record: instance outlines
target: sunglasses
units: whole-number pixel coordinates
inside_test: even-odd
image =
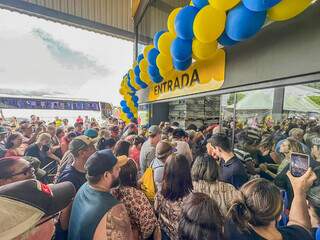
[[[15,173],[7,177],[9,178],[20,175],[22,175],[22,174],[26,176],[29,174],[31,174],[35,173],[35,170],[33,166],[31,165],[27,167],[23,170],[21,172]]]

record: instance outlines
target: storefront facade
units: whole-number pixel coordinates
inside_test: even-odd
[[[318,26],[320,19],[320,2],[316,2],[304,12],[297,17],[287,21],[267,24],[255,37],[231,47],[224,48],[225,56],[214,60],[220,62],[210,66],[211,62],[195,63],[202,66],[189,69],[187,73],[174,74],[159,84],[155,84],[138,92],[139,100],[139,112],[144,113],[143,122],[154,124],[167,120],[180,122],[183,127],[194,122],[197,126],[234,117],[244,122],[257,118],[260,119],[268,117],[278,121],[291,115],[300,115],[317,116],[320,112],[320,106],[318,101],[320,81],[320,30]],[[150,43],[155,32],[166,27],[166,20],[169,13],[174,7],[187,5],[189,1],[156,1],[152,3],[142,3],[145,8],[140,15],[140,19],[135,19],[136,39],[135,49],[137,55],[141,52],[144,46]],[[204,86],[198,81],[208,81],[213,78],[215,82]],[[206,75],[197,73],[205,71],[211,72]],[[169,81],[174,87],[169,88]]]

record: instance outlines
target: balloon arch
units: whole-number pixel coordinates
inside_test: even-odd
[[[125,75],[122,81],[119,92],[123,96],[123,100],[120,102],[121,108],[120,118],[127,122],[134,118],[138,118],[138,97],[135,95],[138,90],[147,88],[152,83],[160,83],[164,79],[173,71],[184,71],[188,69],[193,61],[207,60],[214,57],[219,46],[231,46],[255,36],[267,21],[282,21],[290,19],[296,16],[302,12],[312,4],[313,0],[199,0],[192,0],[189,5],[182,8],[176,8],[170,14],[167,21],[167,30],[161,30],[154,35],[153,41],[153,45],[148,45],[144,48],[143,53],[138,56],[132,67]]]

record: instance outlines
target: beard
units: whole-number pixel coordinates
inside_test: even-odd
[[[111,186],[111,188],[115,188],[119,186],[120,184],[120,179],[118,178],[114,178],[116,179],[113,179]]]

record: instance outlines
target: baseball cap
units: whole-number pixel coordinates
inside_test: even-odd
[[[0,187],[0,239],[12,239],[26,232],[34,227],[38,223],[41,218],[51,216],[57,213],[66,207],[72,200],[75,195],[75,189],[72,183],[66,182],[53,185],[46,185],[36,180],[28,180],[11,183]]]
[[[94,143],[92,139],[91,138],[87,136],[82,135],[75,138],[71,141],[69,145],[69,149],[72,153],[76,153]]]
[[[84,135],[92,139],[96,138],[98,136],[98,132],[94,129],[92,128],[88,128],[90,129],[85,130]]]
[[[123,156],[115,157],[112,151],[108,149],[104,150],[98,151],[94,153],[94,154],[90,156],[85,165],[85,167],[86,171],[89,176],[98,176],[105,173],[107,171],[111,171],[117,163],[120,167],[126,164],[128,160],[127,156]]]
[[[5,127],[1,126],[0,127],[0,134],[6,134],[7,133],[7,129]]]
[[[161,129],[156,125],[153,125],[149,127],[148,132],[150,136],[154,136],[161,133]]]
[[[174,138],[180,138],[187,137],[187,136],[186,132],[182,129],[180,128],[176,128],[178,129],[174,129],[172,134]]]

